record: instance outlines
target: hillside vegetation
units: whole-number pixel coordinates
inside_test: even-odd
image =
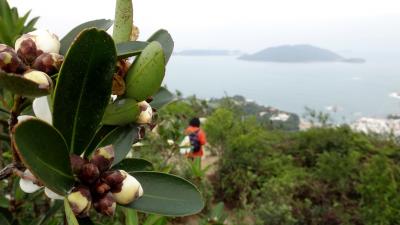
[[[279,225],[353,224],[358,225],[397,224],[399,220],[400,198],[398,194],[400,181],[399,153],[400,147],[394,139],[355,133],[348,126],[312,128],[306,131],[288,131],[264,126],[256,118],[245,112],[228,98],[213,107],[209,106],[210,102],[191,98],[170,104],[159,112],[160,125],[157,130],[157,134],[150,135],[134,153],[141,156],[158,162],[158,170],[168,170],[186,177],[199,186],[208,205],[199,217],[168,220],[173,224],[208,224],[256,224]],[[208,136],[208,156],[204,158],[202,168],[179,155],[179,142],[188,119],[193,116],[208,117],[203,126]],[[152,144],[152,150],[146,148],[147,144]],[[209,166],[211,158],[214,163]]]

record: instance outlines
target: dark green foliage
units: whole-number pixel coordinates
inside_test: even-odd
[[[14,43],[18,37],[35,29],[34,27],[39,18],[40,17],[36,17],[28,21],[28,16],[29,18],[30,10],[20,18],[18,11],[15,7],[11,8],[6,0],[0,0],[0,42],[10,46],[14,46]]]
[[[255,224],[272,224],[276,225],[305,224],[396,224],[399,219],[400,201],[399,193],[400,175],[399,159],[398,155],[399,145],[391,139],[384,139],[378,136],[370,136],[354,132],[347,126],[314,128],[304,131],[295,133],[278,131],[268,131],[253,118],[245,117],[239,112],[219,108],[209,117],[205,126],[209,141],[219,152],[221,157],[217,174],[217,179],[214,183],[216,190],[215,197],[228,205],[246,210],[247,216],[252,217]]]
[[[66,56],[58,77],[54,95],[53,114],[53,125],[61,132],[65,139],[70,150],[76,154],[81,154],[90,142],[98,127],[110,98],[112,81],[116,59],[116,54],[115,45],[111,37],[104,31],[93,28],[82,31],[69,50]]]

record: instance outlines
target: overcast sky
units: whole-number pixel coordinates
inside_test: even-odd
[[[133,0],[134,8],[134,19],[141,32],[140,38],[144,40],[153,32],[160,28],[168,29],[174,37],[177,50],[192,48],[200,48],[237,49],[248,52],[253,52],[272,45],[307,43],[343,52],[348,51],[358,52],[369,51],[400,51],[400,0],[200,0]],[[42,0],[38,1],[16,0],[9,0],[10,4],[17,7],[22,13],[32,8],[32,15],[41,17],[38,24],[38,28],[46,28],[56,33],[61,37],[70,29],[79,24],[88,20],[103,18],[113,19],[115,0],[70,0],[58,1]]]

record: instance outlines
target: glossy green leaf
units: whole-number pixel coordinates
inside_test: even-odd
[[[131,147],[134,141],[138,139],[139,132],[139,128],[136,126],[120,126],[122,127],[118,127],[111,132],[106,136],[104,138],[97,146],[96,148],[98,148],[112,144],[114,148],[115,153],[115,157],[113,162],[113,166],[114,165],[118,163],[125,158],[128,153],[131,149]]]
[[[165,74],[165,60],[163,50],[160,44],[154,41],[149,44],[136,59],[132,66],[130,68],[127,73],[126,80],[126,96],[134,99],[139,102],[145,100],[149,97],[153,95],[158,91],[160,87]]]
[[[114,126],[106,125],[102,125],[96,132],[90,143],[86,148],[84,156],[86,157],[90,156],[92,152],[96,149],[96,147],[101,140],[111,132],[118,127]]]
[[[144,191],[144,195],[135,201],[125,206],[140,211],[148,213],[152,213],[169,216],[184,216],[196,214],[200,212],[203,209],[204,205],[201,195],[197,188],[192,184],[184,179],[173,175],[156,172],[135,172],[131,173],[141,184]]]
[[[153,97],[153,101],[149,104],[154,108],[159,109],[165,105],[172,102],[172,101],[177,100],[177,97],[169,91],[164,87],[161,87],[158,91]]]
[[[67,199],[66,197],[64,200],[64,204],[65,214],[68,224],[69,225],[79,225],[79,224],[73,212]]]
[[[125,225],[139,225],[139,219],[137,213],[137,211],[129,208],[123,208],[123,212],[125,217]]]
[[[84,30],[77,38],[66,55],[64,62],[60,70],[54,95],[53,114],[53,124],[63,135],[71,151],[78,155],[82,153],[90,142],[100,123],[111,94],[112,79],[115,67],[116,59],[115,45],[111,37],[105,31],[94,29]]]
[[[95,20],[86,22],[74,28],[66,35],[61,39],[60,44],[61,42],[60,53],[61,55],[65,55],[72,44],[73,42],[79,34],[81,32],[89,28],[96,28],[102,30],[107,30],[112,26],[113,22],[112,20],[98,19],[100,20]]]
[[[124,159],[114,166],[113,165],[113,169],[119,169],[124,170],[129,173],[137,172],[142,171],[149,171],[153,170],[153,166],[152,163],[144,159],[136,158],[128,158]]]
[[[40,86],[36,83],[30,80],[24,78],[20,75],[9,73],[3,72],[5,71],[0,70],[0,87],[4,88],[16,94],[27,97],[35,97],[44,96],[50,94],[51,90],[51,85],[48,87],[42,87]]]
[[[160,215],[154,214],[150,214],[152,215],[148,215],[148,216],[144,222],[143,225],[153,225],[157,224],[163,220],[164,218],[165,217]]]
[[[74,180],[69,160],[69,152],[65,141],[60,133],[53,127],[49,124],[39,119],[30,119],[17,124],[15,130],[14,141],[20,156],[25,166],[27,166],[35,176],[38,179],[47,187],[59,194],[64,195],[69,191],[73,184]]]
[[[103,124],[108,125],[123,125],[135,122],[137,119],[140,113],[140,109],[137,103],[134,99],[120,99],[111,104],[108,105],[105,111],[102,121]]]
[[[173,52],[174,46],[174,42],[171,36],[168,31],[164,30],[165,29],[161,29],[154,33],[148,40],[148,42],[155,41],[159,42],[161,45],[163,49],[165,57],[165,62],[167,63],[169,60]]]
[[[148,42],[134,41],[127,41],[129,42],[124,42],[116,44],[117,55],[119,59],[122,59],[137,55],[139,55],[148,44]]]

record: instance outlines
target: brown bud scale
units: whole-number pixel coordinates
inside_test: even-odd
[[[100,172],[98,168],[95,164],[91,163],[87,163],[83,165],[79,174],[78,177],[82,183],[91,184],[93,183],[99,178]]]

